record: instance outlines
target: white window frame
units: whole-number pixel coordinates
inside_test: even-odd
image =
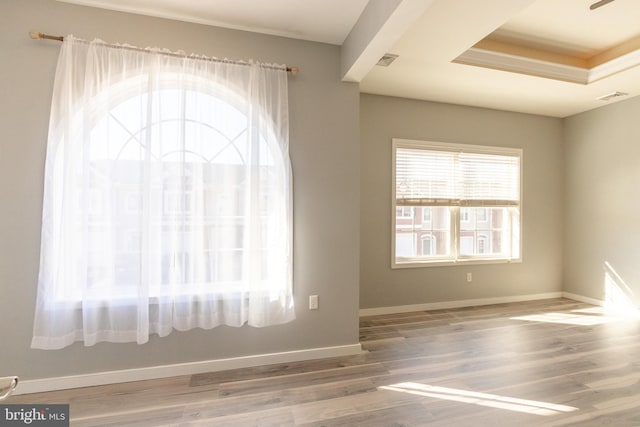
[[[523,236],[523,183],[523,150],[518,148],[489,146],[414,140],[392,138],[392,178],[391,211],[392,215],[391,226],[391,269],[437,266],[446,266],[476,264],[515,263],[522,262]],[[518,233],[518,249],[512,248],[511,253],[517,253],[517,257],[505,258],[496,256],[492,254],[486,255],[464,256],[459,254],[459,244],[461,224],[460,211],[460,206],[450,206],[450,222],[451,226],[450,233],[450,254],[442,257],[417,258],[398,261],[395,255],[396,237],[396,181],[396,153],[398,148],[408,148],[434,150],[454,152],[467,152],[481,154],[516,156],[521,160],[519,169],[520,177],[519,205],[515,208],[508,209],[518,209],[518,225],[511,223],[511,230]],[[511,214],[509,220],[514,220]],[[489,208],[494,206],[485,206]]]

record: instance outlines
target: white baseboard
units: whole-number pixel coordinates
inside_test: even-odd
[[[544,299],[559,298],[564,296],[564,292],[551,292],[541,294],[525,295],[502,297],[486,298],[462,300],[420,304],[362,309],[359,311],[361,317],[386,314],[403,313],[417,311],[423,311],[456,308],[478,306],[504,303],[528,301]]]
[[[155,379],[178,376],[266,365],[359,354],[363,351],[360,344],[347,345],[300,350],[287,352],[263,354],[232,358],[149,367],[70,376],[21,381],[13,394],[26,394],[126,382]]]
[[[567,292],[562,292],[562,297],[573,300],[590,304],[598,306],[604,306],[605,301],[575,294]]]
[[[361,353],[362,349],[360,344],[347,345],[300,350],[287,352],[263,354],[240,357],[140,368],[61,377],[30,380],[21,380],[14,394],[26,394],[135,381],[146,380],[226,370],[333,357],[353,355]],[[556,298],[562,297],[599,306],[604,305],[603,301],[566,292],[552,292],[540,294],[463,300],[365,309],[360,309],[360,316],[367,316],[465,307]]]

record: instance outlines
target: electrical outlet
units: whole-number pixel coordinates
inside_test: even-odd
[[[310,295],[309,298],[309,309],[312,310],[317,310],[319,307],[319,302],[318,295]]]
[[[472,282],[472,273],[468,272],[466,276],[467,282]]]

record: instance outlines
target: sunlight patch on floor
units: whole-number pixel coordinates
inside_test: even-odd
[[[556,323],[583,326],[589,326],[605,324],[625,320],[623,317],[616,316],[598,315],[570,313],[551,312],[553,313],[545,313],[512,317],[511,320],[518,320],[536,322]]]
[[[379,389],[406,393],[419,396],[428,397],[483,406],[544,416],[550,416],[575,411],[579,409],[569,406],[537,401],[516,398],[484,393],[465,390],[442,387],[412,382],[406,382],[392,385],[379,387]]]

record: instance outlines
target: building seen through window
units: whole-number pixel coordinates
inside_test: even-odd
[[[495,147],[486,147],[416,141],[394,140],[394,203],[396,216],[393,220],[394,246],[393,264],[397,266],[436,262],[481,261],[492,260],[517,260],[520,256],[520,150]]]

